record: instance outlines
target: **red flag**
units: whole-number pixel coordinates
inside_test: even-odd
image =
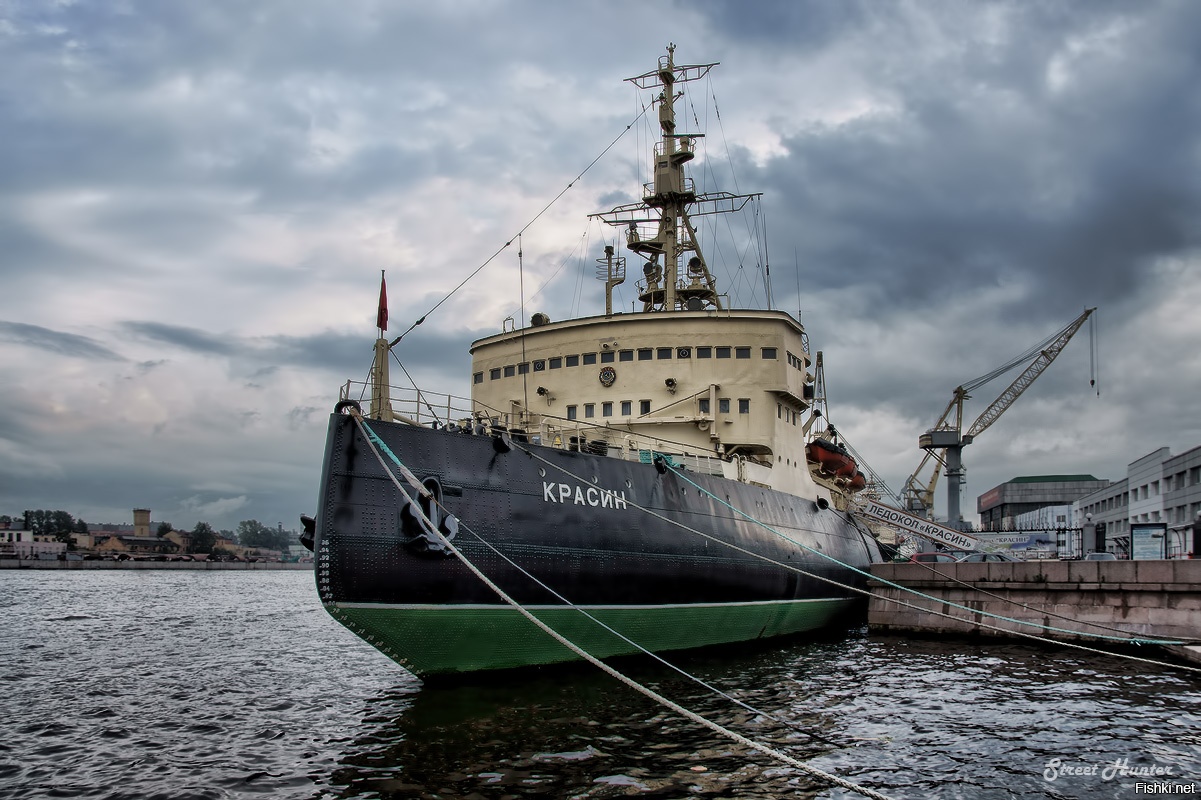
[[[381,275],[381,286],[377,316],[377,327],[382,330],[387,330],[388,326],[388,312],[386,290],[386,282],[383,273]]]

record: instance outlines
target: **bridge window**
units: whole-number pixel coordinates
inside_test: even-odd
[[[583,356],[583,365],[595,365],[597,362],[597,353],[584,353]]]
[[[621,415],[629,417],[632,413],[632,405],[631,401],[621,401]]]
[[[653,352],[651,348],[641,348],[637,351],[638,353],[638,360],[652,360]]]
[[[578,354],[576,355],[569,355],[565,357],[565,367],[574,367],[579,366],[580,362],[580,358]]]
[[[751,347],[736,347],[736,359],[749,359],[751,356]]]
[[[706,397],[707,398],[698,398],[698,409],[699,413],[704,414],[710,414],[710,399]]]
[[[595,418],[595,404],[589,403],[584,405],[584,410],[585,418]]]
[[[549,359],[549,369],[561,369],[563,361],[562,357],[553,357]]]
[[[651,410],[651,400],[640,400],[640,414],[645,415],[649,414]]]
[[[601,363],[612,363],[615,361],[616,355],[614,351],[608,350],[610,351],[603,351],[601,354]]]
[[[673,349],[670,347],[661,347],[657,349],[657,359],[672,359]]]
[[[492,368],[489,372],[489,380],[496,380],[502,378],[502,372],[500,368]]]
[[[634,350],[621,350],[619,360],[622,362],[629,362],[634,360]]]
[[[518,374],[528,374],[530,370],[530,364],[527,362],[523,362],[525,363],[518,364]]]
[[[575,405],[568,405],[566,408],[568,420],[573,420],[577,419],[578,413],[578,407]]]
[[[727,359],[731,357],[731,348],[727,346],[720,346],[716,348],[716,357],[719,359]]]
[[[516,369],[514,365],[507,365],[503,368],[504,370],[504,377],[514,377]]]
[[[705,346],[701,347],[696,347],[696,356],[698,359],[702,358],[707,359],[712,357],[712,347]]]
[[[473,374],[473,384],[479,384],[483,383],[484,377],[484,373],[481,371]]]
[[[749,414],[749,406],[750,402],[749,398],[740,398],[738,401],[738,409],[740,414]]]
[[[613,403],[607,401],[602,403],[602,416],[607,417],[611,417],[613,414]]]
[[[542,371],[546,370],[546,364],[545,360],[540,360],[533,361],[533,368],[535,372]]]
[[[730,413],[730,402],[729,398],[719,398],[718,402],[719,404],[719,413],[727,414]]]
[[[766,360],[777,360],[777,349],[773,347],[764,347],[762,350],[762,358]]]

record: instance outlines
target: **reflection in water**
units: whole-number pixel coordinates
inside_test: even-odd
[[[671,794],[690,791],[723,792],[744,784],[739,797],[776,797],[791,775],[764,775],[765,756],[743,754],[733,744],[669,712],[588,665],[569,665],[426,683],[407,708],[396,709],[395,696],[379,697],[378,705],[394,707],[397,712],[364,720],[364,732],[344,759],[332,782],[346,786],[341,796],[358,797],[373,791],[394,797],[532,795],[594,797]],[[829,744],[812,742],[812,737],[742,710],[698,692],[695,685],[649,659],[625,659],[616,663],[629,676],[745,732],[788,748],[796,757],[809,758],[831,749]],[[779,686],[755,690],[752,670],[765,654],[739,657],[730,652],[681,658],[683,665],[706,680],[721,683],[742,699],[761,704],[783,691],[796,696],[795,688]],[[805,715],[790,714],[792,725],[823,726],[819,712]],[[747,669],[746,680],[737,676],[740,667]]]
[[[618,664],[625,673],[706,716],[823,769],[898,798],[1125,797],[1133,793],[1135,777],[1102,779],[1100,767],[1124,759],[1129,765],[1174,766],[1174,775],[1201,783],[1201,681],[1170,671],[1129,672],[1124,663],[1063,650],[1042,650],[1017,645],[874,638],[853,631],[834,641],[677,655],[676,663],[783,721],[756,716],[711,695],[650,659],[624,659]],[[825,786],[674,715],[590,667],[577,665],[428,683],[401,708],[395,695],[384,695],[371,705],[391,712],[367,718],[332,778],[340,797],[728,797],[751,798],[853,796],[843,790]],[[1052,758],[1086,769],[1097,764],[1097,776],[1045,779],[1043,773]]]

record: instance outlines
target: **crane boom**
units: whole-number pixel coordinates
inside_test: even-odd
[[[956,387],[950,402],[934,426],[919,438],[919,445],[926,453],[918,467],[907,480],[903,492],[902,503],[907,510],[921,515],[933,509],[934,492],[941,468],[945,468],[949,479],[948,514],[950,524],[959,525],[959,486],[963,483],[962,448],[994,423],[1050,365],[1094,312],[1096,307],[1087,309],[1063,329],[1011,361],[985,375]],[[1028,361],[1026,368],[977,418],[966,434],[961,435],[964,401],[970,398],[970,392],[999,376]],[[935,461],[933,473],[924,483],[920,477],[931,460]]]
[[[1040,351],[1039,355],[977,419],[963,438],[965,443],[969,443],[998,419],[1055,359],[1096,309],[1095,307],[1086,310],[1056,336],[1050,345]]]

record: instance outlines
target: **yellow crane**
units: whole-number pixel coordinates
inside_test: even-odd
[[[926,517],[933,509],[935,490],[942,467],[949,480],[947,508],[948,523],[954,527],[960,526],[960,486],[965,482],[961,450],[997,420],[1054,360],[1096,309],[1090,307],[1064,328],[1000,367],[955,389],[950,402],[934,426],[919,437],[919,446],[926,453],[918,467],[906,481],[900,500],[907,511]],[[966,434],[962,434],[963,404],[975,389],[1027,362],[1027,367],[977,418]],[[935,462],[932,474],[923,482],[922,477],[931,461]],[[1091,383],[1095,386],[1095,373]]]

